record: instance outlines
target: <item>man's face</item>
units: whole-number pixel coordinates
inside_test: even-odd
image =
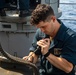
[[[48,21],[50,22],[46,21],[48,22],[42,22],[44,21],[39,22],[39,24],[35,27],[40,28],[41,31],[48,35],[52,35],[55,29],[55,26],[53,20]]]

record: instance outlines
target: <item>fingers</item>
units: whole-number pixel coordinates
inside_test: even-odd
[[[41,52],[43,55],[47,53],[49,49],[50,45],[50,39],[46,38],[47,39],[43,39],[37,42],[37,43],[41,48]]]
[[[32,63],[33,63],[33,59],[34,61],[33,56],[32,56],[28,58],[28,61]]]
[[[28,57],[29,56],[26,56],[22,58],[22,59],[26,60]]]
[[[29,62],[33,63],[33,56],[27,56],[23,57],[24,60]]]
[[[50,41],[50,39],[46,38],[47,39],[43,39],[37,42],[38,45],[40,46],[49,45]]]

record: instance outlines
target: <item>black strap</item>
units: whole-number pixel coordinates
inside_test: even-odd
[[[44,56],[44,57],[48,57],[50,54],[49,50]]]

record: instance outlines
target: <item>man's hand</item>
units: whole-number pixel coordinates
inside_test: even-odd
[[[45,38],[45,39],[40,40],[37,42],[37,46],[38,44],[41,48],[41,53],[44,55],[48,52],[50,44],[50,39],[49,38]]]
[[[36,56],[34,52],[30,52],[28,56],[23,57],[24,60],[32,63],[36,63],[38,59],[38,58],[37,54]]]

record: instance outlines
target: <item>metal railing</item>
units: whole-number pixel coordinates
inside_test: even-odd
[[[65,4],[72,5],[76,5],[76,3],[58,3],[61,4]]]

